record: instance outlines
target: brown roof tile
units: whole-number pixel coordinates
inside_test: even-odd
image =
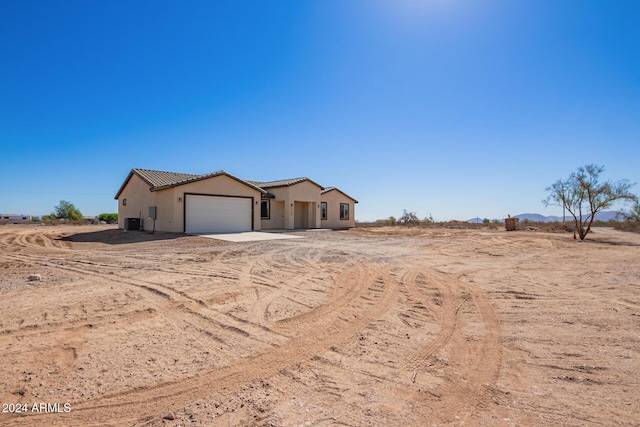
[[[324,194],[334,190],[337,191],[350,199],[354,201],[354,203],[359,203],[357,200],[345,193],[339,189],[335,187],[325,187],[321,192],[321,194]]]
[[[254,188],[264,194],[268,193],[265,190],[254,184],[236,177],[222,170],[203,175],[189,174],[133,168],[116,194],[115,199],[117,199],[133,174],[138,176],[149,185],[151,191],[156,191],[177,186],[196,181],[202,180],[221,175],[227,176],[247,186]]]
[[[265,181],[247,181],[253,184],[265,189],[269,188],[282,187],[294,185],[306,181],[308,181],[317,186],[321,188],[323,187],[312,180],[306,177],[301,177],[297,178],[294,178],[281,180],[264,182]]]

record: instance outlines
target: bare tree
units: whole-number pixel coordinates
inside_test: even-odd
[[[420,221],[415,212],[408,212],[405,210],[403,210],[403,214],[398,220],[399,223],[404,224],[419,225]]]
[[[600,183],[598,179],[600,174],[604,171],[604,166],[591,164],[578,168],[577,172],[572,173],[567,180],[559,180],[545,190],[550,194],[543,202],[545,206],[556,205],[565,208],[573,217],[576,230],[581,240],[585,239],[586,235],[591,231],[591,226],[595,218],[596,213],[608,208],[616,201],[623,201],[636,200],[636,196],[630,193],[629,189],[634,185],[627,180],[621,180],[614,183],[607,181]]]
[[[640,203],[637,199],[630,211],[626,212],[625,213],[628,220],[636,222],[640,222]]]

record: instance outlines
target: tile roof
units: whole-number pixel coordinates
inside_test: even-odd
[[[354,201],[354,203],[359,203],[357,200],[345,193],[339,189],[335,187],[327,187],[322,190],[321,189],[321,194],[325,194],[331,191],[337,191],[347,197]]]
[[[202,180],[221,175],[227,176],[239,182],[260,191],[264,195],[267,191],[254,184],[236,177],[222,170],[203,175],[189,174],[133,168],[116,194],[115,199],[117,199],[133,174],[138,176],[149,185],[151,191],[155,191],[173,187],[192,182]]]
[[[135,168],[131,171],[135,173],[153,188],[173,185],[198,178],[200,175],[171,172],[152,170]]]
[[[317,183],[307,177],[299,177],[295,178],[273,181],[266,181],[268,182],[260,181],[247,181],[255,185],[265,189],[272,188],[289,186],[297,184],[302,182],[307,181],[321,188],[322,189],[323,187]]]
[[[263,188],[268,188],[288,186],[293,185],[306,180],[310,180],[306,177],[298,177],[300,178],[295,178],[273,181],[266,181],[268,182],[260,181],[247,181],[253,184]]]
[[[306,177],[302,177],[273,181],[259,181],[243,180],[232,175],[222,170],[201,175],[161,171],[137,168],[133,168],[124,182],[116,194],[115,199],[117,199],[130,179],[132,175],[136,175],[149,185],[151,191],[156,191],[181,185],[196,181],[202,180],[221,175],[227,176],[239,182],[256,189],[261,192],[263,198],[275,198],[275,196],[266,189],[273,188],[291,186],[306,181],[308,181],[321,188],[321,195],[336,190],[357,203],[359,202],[335,187],[328,187],[324,188],[312,180]]]
[[[325,189],[324,187],[322,191],[321,189],[321,194],[324,194],[328,192],[333,190],[337,190],[337,188],[335,187],[326,187]]]

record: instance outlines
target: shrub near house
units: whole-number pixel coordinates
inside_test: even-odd
[[[118,214],[116,213],[103,213],[97,216],[98,220],[101,221],[105,222],[108,224],[113,224],[118,222]]]

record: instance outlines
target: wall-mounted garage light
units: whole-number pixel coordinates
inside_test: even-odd
[[[178,203],[179,201],[181,204],[182,200],[182,197],[179,197],[178,199]]]
[[[124,199],[122,200],[123,206],[126,206],[127,202],[127,199]]]

